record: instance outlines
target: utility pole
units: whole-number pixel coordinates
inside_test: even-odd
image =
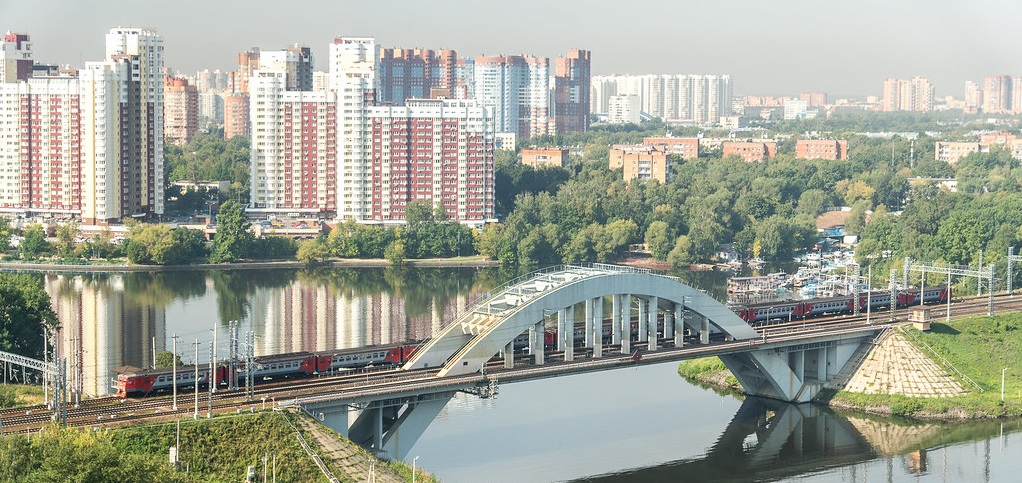
[[[246,364],[247,380],[247,386],[246,388],[248,397],[250,400],[254,398],[254,332],[250,330],[248,334],[247,360]]]
[[[177,358],[177,343],[178,337],[175,331],[172,338],[173,340],[172,367],[172,380],[173,400],[172,409],[176,412],[178,408],[177,403],[177,366],[176,362]]]
[[[50,376],[46,371],[43,371],[43,383],[44,405],[49,407],[49,397],[47,381]],[[43,338],[44,348],[44,364],[47,365],[49,364],[48,355],[48,349],[47,332],[45,328],[42,334]]]
[[[238,349],[239,345],[238,338],[238,321],[233,319],[230,323],[230,332],[231,338],[229,348],[229,391],[238,391],[238,383],[237,379],[239,375],[238,372]]]
[[[197,337],[194,342],[195,352],[194,364],[195,368],[194,391],[194,408],[193,419],[198,419],[199,415],[198,411],[199,397],[199,365],[198,352],[199,342]]]
[[[208,407],[207,418],[212,418],[212,400],[214,389],[216,383],[215,362],[213,355],[213,350],[215,347],[215,343],[211,342],[210,345],[209,379]]]
[[[156,339],[154,335],[152,338],[152,366],[151,366],[154,370],[156,367]]]
[[[213,339],[210,352],[211,368],[211,378],[213,375],[213,369],[212,369],[217,362],[216,354],[217,344],[217,330],[216,323],[214,320],[214,327],[211,329],[213,333]],[[216,392],[216,385],[211,382],[210,392],[211,394]]]

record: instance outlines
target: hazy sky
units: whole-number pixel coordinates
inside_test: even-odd
[[[501,2],[478,0],[389,1],[307,0],[184,0],[157,2],[146,0],[0,0],[0,29],[30,33],[38,62],[81,64],[104,57],[104,34],[114,26],[152,27],[165,38],[167,67],[189,74],[203,68],[235,69],[236,53],[255,46],[271,50],[295,43],[307,44],[323,59],[329,42],[334,36],[374,36],[381,47],[453,48],[463,56],[526,53],[554,58],[571,47],[593,51],[592,74],[629,73],[732,74],[736,94],[794,95],[801,91],[827,91],[831,96],[880,94],[883,78],[921,76],[931,78],[939,95],[963,96],[964,80],[980,81],[984,74],[1022,74],[1022,29],[1015,24],[1022,18],[1022,3],[1017,0],[822,0],[632,0],[618,1],[512,0]],[[326,70],[325,62],[317,62],[317,69]]]

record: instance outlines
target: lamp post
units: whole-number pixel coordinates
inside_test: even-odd
[[[413,459],[412,474],[412,483],[415,483],[416,477],[416,463],[419,456],[415,456]]]
[[[175,412],[178,408],[177,403],[177,367],[176,363],[177,357],[177,343],[178,337],[175,332],[173,336],[172,372],[172,380],[173,398],[173,402],[172,407]]]
[[[1005,375],[1007,368],[1003,368],[1002,370],[1001,393],[1001,399],[1002,403],[1004,401],[1005,387]]]

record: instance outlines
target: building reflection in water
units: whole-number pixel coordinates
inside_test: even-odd
[[[465,309],[474,295],[490,287],[477,283],[476,270],[412,270],[396,272],[378,269],[315,272],[311,274],[295,271],[179,272],[76,275],[45,275],[45,284],[61,326],[56,339],[56,351],[69,359],[69,385],[87,395],[109,394],[116,369],[121,366],[152,367],[153,354],[173,348],[172,333],[180,335],[178,351],[184,361],[194,360],[192,343],[196,337],[200,340],[199,361],[207,361],[211,326],[218,326],[218,358],[226,358],[230,336],[227,321],[239,319],[239,346],[243,351],[248,330],[255,332],[255,355],[327,350],[416,341],[428,338]]]

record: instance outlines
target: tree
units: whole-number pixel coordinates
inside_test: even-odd
[[[693,258],[690,252],[691,250],[692,244],[688,236],[684,235],[680,235],[677,239],[674,247],[668,255],[667,260],[675,268],[687,266],[692,263]]]
[[[654,259],[664,261],[666,260],[672,248],[671,243],[671,237],[669,233],[669,227],[667,223],[662,221],[654,221],[646,231],[644,240],[649,251]]]
[[[31,260],[35,260],[41,255],[50,251],[50,244],[46,241],[45,233],[42,226],[37,224],[27,226],[23,231],[23,238],[19,245],[19,251],[22,259]]]
[[[404,241],[399,237],[388,245],[385,251],[385,258],[390,261],[392,265],[399,266],[403,264],[406,256]]]
[[[50,297],[43,287],[42,278],[34,275],[0,273],[0,350],[30,357],[42,359],[42,334],[44,330],[51,331],[59,327],[57,317],[52,308]]]
[[[8,218],[0,216],[0,251],[4,252],[10,249],[10,241],[11,231],[10,221]]]
[[[310,265],[325,260],[329,253],[329,248],[325,243],[318,239],[314,240],[307,240],[300,243],[297,250],[296,257],[299,262]]]
[[[236,261],[247,256],[254,236],[250,230],[250,225],[240,205],[232,200],[223,204],[218,215],[217,232],[213,240],[212,252],[210,256],[210,263],[228,263]]]
[[[176,365],[179,367],[183,366],[184,364],[179,355],[175,355],[172,351],[163,351],[156,354],[156,368],[170,368],[174,366],[176,359]]]

